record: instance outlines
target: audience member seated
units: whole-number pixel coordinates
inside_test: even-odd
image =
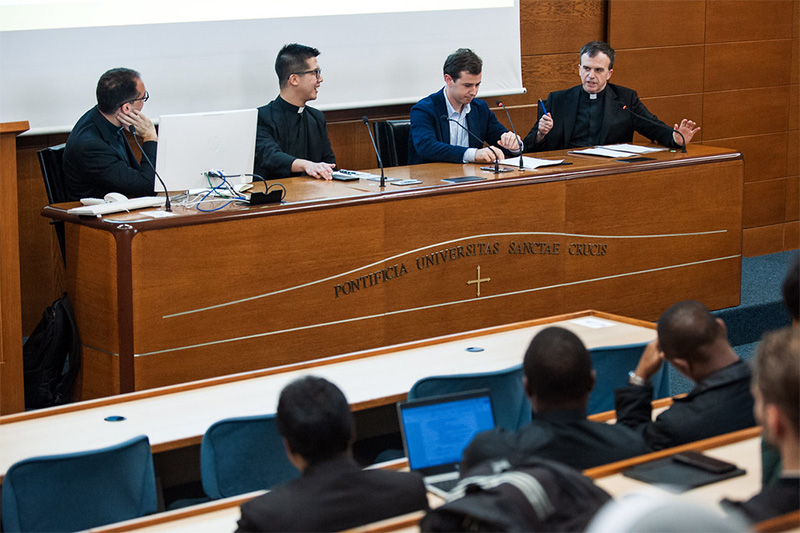
[[[671,533],[700,532],[709,533],[740,532],[747,531],[747,523],[738,516],[721,516],[716,510],[674,495],[655,490],[628,493],[619,498],[608,503],[598,512],[585,530],[588,533],[635,533],[648,532]]]
[[[649,452],[640,435],[629,428],[586,420],[586,409],[589,396],[595,381],[590,355],[580,339],[571,331],[558,327],[549,327],[538,333],[533,339],[524,357],[524,373],[523,384],[533,411],[533,421],[515,434],[501,428],[479,434],[464,451],[461,467],[462,473],[485,459],[532,457],[556,460],[577,469],[584,469],[621,460]]]
[[[695,301],[682,301],[671,306],[660,317],[657,328],[657,339],[648,344],[635,371],[630,373],[629,386],[615,391],[617,423],[632,428],[641,433],[651,449],[658,450],[754,426],[755,421],[752,415],[753,399],[750,390],[751,373],[746,363],[740,359],[729,344],[725,325],[721,319],[715,318],[702,303]],[[668,361],[682,374],[695,383],[695,387],[684,398],[676,398],[673,405],[653,421],[651,411],[653,388],[649,381],[661,366],[663,360]]]
[[[301,477],[279,486],[269,492],[242,505],[237,531],[275,531],[290,532],[313,531],[338,531],[419,510],[427,510],[428,505],[425,487],[421,477],[413,473],[360,469],[351,457],[351,446],[354,433],[354,422],[345,396],[335,385],[322,378],[307,376],[288,384],[281,393],[277,410],[276,422],[290,460],[302,473]]]
[[[732,502],[727,499],[723,502],[742,513],[753,522],[759,522],[800,509],[800,329],[788,327],[765,335],[757,350],[754,363],[753,389],[755,417],[763,429],[762,438],[778,448],[783,465],[783,471],[777,483],[763,488],[761,492],[747,502]]]

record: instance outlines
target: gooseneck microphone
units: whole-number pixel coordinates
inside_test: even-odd
[[[499,100],[495,103],[505,111],[513,132],[519,143],[519,137],[516,133],[510,114],[502,101]],[[524,165],[523,156],[524,148],[522,144],[520,144],[520,155],[519,170],[524,170]]]
[[[627,105],[623,104],[622,109],[627,111],[636,117],[656,125],[668,128],[672,131],[676,133],[681,137],[682,141],[682,153],[687,153],[686,146],[686,141],[684,136],[678,129],[672,128],[665,124],[660,122],[641,115],[631,110]]]
[[[482,145],[490,146],[486,142],[475,135],[471,131],[456,120],[451,118],[446,115],[441,115],[441,118],[449,122],[453,122],[466,131],[472,138],[476,140]],[[499,165],[499,159],[494,151],[495,150],[490,150],[495,159],[494,162],[494,174],[500,174],[501,172]]]
[[[367,127],[379,165],[381,172],[380,185],[381,189],[385,187],[385,181],[384,166],[378,150],[376,145],[372,130],[369,125],[369,120],[367,116],[363,116],[362,121]]]
[[[130,125],[128,128],[132,135],[137,146],[140,150],[143,156],[153,169],[155,175],[158,179],[164,189],[165,193],[165,209],[168,213],[172,211],[169,193],[165,184],[162,179],[158,174],[153,163],[151,161],[139,142],[136,134],[136,130],[134,125]]]

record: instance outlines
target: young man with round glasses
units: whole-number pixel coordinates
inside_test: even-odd
[[[275,68],[279,80],[280,94],[276,99],[258,109],[258,118],[254,172],[265,178],[280,178],[303,174],[320,179],[332,179],[335,157],[327,134],[325,117],[322,112],[305,104],[316,99],[323,78],[317,59],[320,53],[317,49],[299,44],[288,44],[281,49],[276,59]]]

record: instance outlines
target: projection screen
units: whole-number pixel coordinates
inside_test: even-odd
[[[284,43],[298,42],[319,48],[324,81],[314,106],[324,110],[370,107],[413,102],[443,86],[442,65],[447,54],[460,47],[470,47],[485,60],[480,97],[523,93],[520,58],[519,0],[407,0],[402,2],[378,0],[308,0],[304,2],[274,1],[139,0],[133,4],[111,0],[0,0],[0,122],[28,120],[33,134],[69,131],[77,119],[95,103],[94,91],[98,77],[109,68],[123,66],[139,70],[151,96],[144,111],[149,116],[258,107],[273,99],[279,90],[273,66],[275,55]]]

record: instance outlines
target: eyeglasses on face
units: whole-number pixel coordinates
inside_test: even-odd
[[[299,72],[291,73],[296,75],[301,76],[309,74],[314,74],[317,79],[321,78],[322,74],[322,69],[320,68],[315,68],[317,69],[308,70]]]

